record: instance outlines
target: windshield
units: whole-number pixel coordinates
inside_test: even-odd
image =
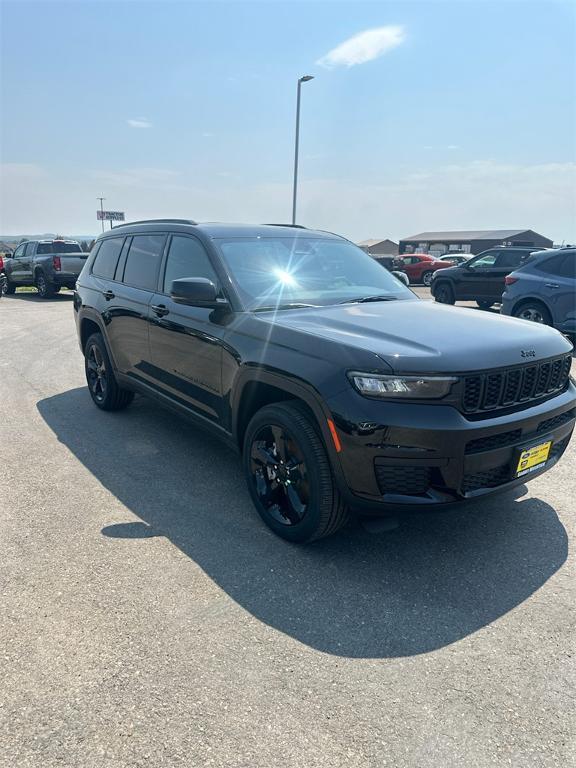
[[[300,236],[290,238],[264,237],[223,239],[216,241],[244,302],[249,309],[268,308],[287,308],[304,305],[321,306],[365,299],[415,299],[414,294],[389,272],[356,246],[344,240]]]
[[[79,244],[60,241],[55,241],[51,243],[38,243],[37,254],[55,254],[78,253],[82,253],[82,250]]]

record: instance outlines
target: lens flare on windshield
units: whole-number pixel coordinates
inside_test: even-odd
[[[275,269],[274,272],[275,275],[278,279],[281,284],[287,286],[293,286],[297,285],[297,282],[291,273],[285,270],[281,269]]]

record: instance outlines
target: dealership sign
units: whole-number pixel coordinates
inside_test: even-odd
[[[97,210],[97,220],[121,221],[125,221],[125,213],[117,211],[111,211]]]

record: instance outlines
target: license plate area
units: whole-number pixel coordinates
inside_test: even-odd
[[[543,468],[547,463],[552,445],[552,440],[546,441],[517,449],[513,463],[514,473],[515,478],[526,476],[533,472]]]

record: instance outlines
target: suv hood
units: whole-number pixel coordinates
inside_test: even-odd
[[[389,365],[394,372],[434,373],[475,371],[533,362],[570,352],[572,345],[557,331],[548,327],[479,310],[454,307],[423,300],[397,300],[383,303],[351,304],[310,309],[278,311],[273,323],[329,340],[350,348],[354,347],[374,353]]]

